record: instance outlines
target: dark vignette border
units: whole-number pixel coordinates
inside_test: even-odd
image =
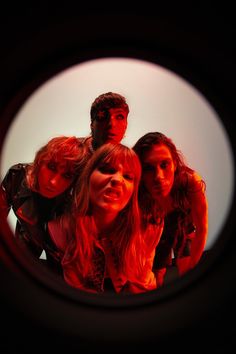
[[[234,272],[235,244],[234,236],[235,226],[235,198],[233,195],[233,204],[226,223],[219,238],[210,253],[198,267],[181,279],[156,292],[143,295],[128,296],[116,298],[108,295],[101,298],[86,294],[79,294],[72,289],[65,287],[55,278],[48,274],[36,263],[19,254],[18,250],[11,242],[9,227],[1,222],[0,259],[1,265],[0,278],[4,287],[0,293],[2,311],[3,335],[3,345],[10,350],[27,350],[42,351],[46,341],[49,349],[68,349],[75,348],[87,352],[95,346],[98,351],[144,348],[148,345],[155,344],[157,348],[190,348],[197,352],[204,342],[217,348],[230,349],[235,328],[229,325],[229,319],[234,320],[236,314],[234,301],[235,293],[235,276]],[[151,11],[121,12],[93,10],[75,14],[58,8],[54,17],[50,17],[53,8],[46,15],[43,8],[37,9],[39,18],[32,9],[19,18],[16,10],[5,18],[7,36],[3,44],[4,51],[0,68],[3,80],[0,128],[0,148],[12,119],[29,95],[47,80],[66,68],[87,60],[106,57],[126,57],[146,60],[161,65],[183,77],[204,95],[217,112],[228,134],[235,155],[233,119],[235,113],[233,88],[235,77],[232,28],[229,15],[223,22],[224,13],[214,17],[201,16],[201,22],[197,14],[187,19],[183,16],[161,16]],[[40,345],[29,346],[29,337],[34,339]]]

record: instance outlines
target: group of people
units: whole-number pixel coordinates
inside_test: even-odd
[[[64,136],[54,137],[36,153],[33,163],[19,163],[10,168],[1,182],[0,197],[0,207],[1,217],[7,217],[11,207],[17,218],[15,233],[16,240],[40,261],[41,254],[45,250],[47,267],[58,274],[71,286],[88,292],[101,293],[109,291],[117,293],[140,293],[157,289],[164,284],[166,272],[169,267],[175,266],[180,276],[195,266],[202,256],[206,242],[208,229],[208,215],[205,183],[199,175],[184,162],[184,158],[171,139],[160,132],[150,132],[141,137],[132,148],[121,143],[127,128],[127,121],[129,110],[125,97],[117,93],[109,92],[99,95],[92,104],[90,112],[91,120],[91,135],[87,137]]]

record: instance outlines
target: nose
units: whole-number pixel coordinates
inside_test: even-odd
[[[158,167],[156,169],[155,176],[155,180],[160,180],[164,179],[164,173],[162,169]]]
[[[50,181],[50,185],[55,186],[57,186],[59,183],[60,179],[60,176],[61,175],[58,174],[54,175],[54,176],[50,178],[49,183]]]
[[[109,129],[114,127],[116,124],[116,120],[114,116],[110,116],[108,120],[108,125],[107,125]]]
[[[113,175],[112,176],[111,181],[111,185],[114,186],[122,184],[124,181],[123,175],[119,172],[118,172]]]

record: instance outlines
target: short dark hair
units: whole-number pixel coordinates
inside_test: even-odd
[[[117,93],[109,92],[102,94],[97,97],[92,104],[90,112],[91,122],[92,122],[96,119],[98,112],[105,110],[109,110],[111,108],[122,108],[126,110],[128,114],[129,112],[129,107],[126,101],[125,97]]]

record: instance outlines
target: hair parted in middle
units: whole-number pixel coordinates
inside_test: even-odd
[[[89,187],[90,177],[93,171],[97,169],[104,163],[121,164],[131,170],[134,176],[134,187],[132,195],[128,203],[117,215],[114,226],[109,237],[112,239],[113,245],[119,255],[121,267],[124,267],[124,271],[131,268],[133,272],[138,272],[142,266],[142,250],[139,255],[136,255],[137,248],[141,248],[140,216],[138,202],[138,190],[141,174],[141,167],[138,156],[132,149],[121,144],[106,143],[97,149],[87,163],[77,182],[74,192],[74,207],[70,216],[69,222],[66,228],[75,230],[75,237],[68,249],[67,256],[65,256],[63,262],[68,263],[76,259],[79,272],[86,276],[91,265],[91,260],[93,253],[96,236],[96,230],[91,209],[89,193]],[[134,271],[132,261],[134,258],[139,259],[136,264],[138,269]]]

